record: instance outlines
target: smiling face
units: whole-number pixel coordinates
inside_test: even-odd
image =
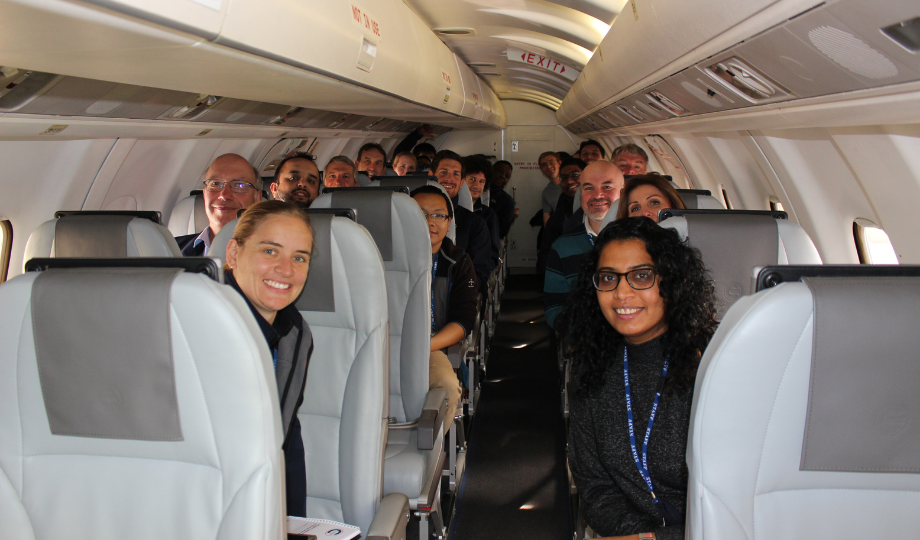
[[[217,181],[225,183],[223,189],[215,192],[205,189],[203,193],[206,213],[212,235],[216,235],[224,225],[235,219],[239,210],[244,209],[261,200],[261,192],[254,187],[248,187],[244,193],[238,193],[231,191],[229,182],[244,182],[257,185],[253,168],[243,157],[235,154],[225,154],[215,159],[205,173],[205,181]]]
[[[355,176],[354,168],[345,163],[339,162],[332,162],[327,165],[324,173],[323,184],[327,187],[354,187],[358,186]]]
[[[416,171],[416,163],[410,156],[400,156],[394,161],[393,166],[394,171],[396,172],[398,176],[404,176]]]
[[[438,164],[435,174],[439,182],[446,190],[451,199],[455,198],[458,194],[461,186],[462,180],[461,174],[462,166],[460,162],[452,159],[442,159]]]
[[[625,153],[621,153],[612,161],[620,168],[624,175],[644,175],[647,171],[647,160],[640,156],[635,154]]]
[[[604,161],[599,161],[590,164],[585,169],[580,177],[581,185],[581,207],[592,223],[592,227],[598,232],[600,224],[608,212],[613,201],[617,200],[624,183],[623,174],[614,164]]]
[[[539,166],[541,171],[546,178],[554,182],[558,179],[559,169],[559,161],[556,155],[548,155],[539,160]]]
[[[478,173],[469,174],[465,177],[465,181],[469,187],[472,198],[475,202],[481,196],[485,188],[486,181],[484,173]]]
[[[573,165],[564,166],[560,172],[560,186],[563,192],[570,197],[574,197],[580,182],[582,170],[578,165]]]
[[[367,173],[368,177],[381,176],[384,174],[385,168],[385,157],[379,150],[372,148],[364,151],[356,164],[358,171]]]
[[[598,302],[604,317],[627,342],[634,345],[644,343],[663,334],[667,329],[665,302],[660,294],[658,278],[650,289],[636,290],[627,282],[625,276],[621,276],[616,289],[609,291],[597,291]],[[648,253],[643,240],[632,239],[621,241],[612,241],[603,248],[598,262],[597,271],[604,270],[621,273],[641,268],[654,268],[654,262]]]
[[[628,217],[644,216],[650,218],[657,223],[658,221],[658,211],[671,206],[668,197],[655,187],[650,185],[641,185],[631,190],[629,194],[628,201]]]
[[[277,312],[292,303],[299,297],[306,281],[313,244],[313,238],[306,224],[300,219],[287,215],[276,215],[267,218],[241,246],[234,238],[230,240],[227,247],[227,261],[233,270],[234,277],[244,294],[257,310],[269,323],[273,322]]]
[[[443,196],[430,193],[419,193],[413,197],[427,216],[427,221],[432,248],[432,253],[435,253],[440,247],[450,227],[450,219],[436,218],[435,215],[448,216],[447,203]]]
[[[314,162],[307,159],[295,158],[284,163],[278,177],[278,182],[270,184],[270,190],[274,199],[292,203],[304,208],[308,208],[314,199],[318,196],[319,184],[319,173],[318,168]]]

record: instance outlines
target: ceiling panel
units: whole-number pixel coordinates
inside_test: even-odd
[[[583,69],[606,34],[615,18],[625,4],[626,0],[562,0],[554,2],[539,0],[458,0],[447,2],[440,0],[404,0],[461,59],[473,68],[501,99],[526,99],[557,110],[560,101],[569,91],[577,74]]]

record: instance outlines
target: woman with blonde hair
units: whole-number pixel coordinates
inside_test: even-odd
[[[313,349],[311,331],[295,305],[305,285],[313,248],[313,233],[308,214],[296,205],[280,201],[264,201],[249,207],[239,220],[233,236],[227,245],[225,282],[243,296],[262,332],[272,356],[280,404],[283,431],[288,515],[306,517],[306,485],[305,454],[297,412],[302,403],[308,363]]]

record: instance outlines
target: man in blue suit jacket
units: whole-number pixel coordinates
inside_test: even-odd
[[[224,225],[235,219],[239,210],[244,209],[261,200],[260,179],[258,172],[246,159],[237,154],[224,154],[215,159],[204,173],[203,194],[206,214],[210,225],[198,233],[175,237],[183,256],[207,256],[212,241]]]

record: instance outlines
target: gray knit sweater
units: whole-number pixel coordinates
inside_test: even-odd
[[[629,535],[653,531],[660,540],[684,538],[684,526],[663,527],[646,484],[638,471],[631,453],[626,410],[623,370],[623,349],[613,354],[601,388],[583,395],[576,392],[572,400],[568,452],[569,463],[582,501],[582,509],[588,525],[601,536]],[[688,476],[685,458],[693,390],[689,389],[663,393],[649,442],[648,465],[656,495],[685,512]],[[641,345],[628,347],[630,380],[637,451],[641,454],[641,448],[664,360],[660,337]]]

